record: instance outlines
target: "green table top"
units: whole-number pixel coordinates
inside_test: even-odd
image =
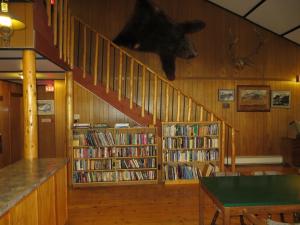
[[[243,206],[251,206],[274,205],[281,205],[300,204],[300,176],[296,175],[269,175],[265,176],[257,176],[213,177],[205,177],[201,178],[201,184],[226,207]]]

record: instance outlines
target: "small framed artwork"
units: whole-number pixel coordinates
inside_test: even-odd
[[[39,115],[54,115],[54,100],[37,100],[38,114]]]
[[[218,100],[222,102],[234,101],[234,89],[219,89],[218,92]]]
[[[263,112],[270,111],[270,86],[264,85],[238,85],[237,88],[237,111],[240,112]]]
[[[272,91],[271,96],[271,106],[275,108],[275,107],[282,108],[290,108],[291,98],[291,92],[289,91]]]

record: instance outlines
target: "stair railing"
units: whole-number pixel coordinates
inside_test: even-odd
[[[71,70],[76,67],[81,69],[83,78],[90,77],[94,85],[104,85],[107,95],[111,92],[116,92],[118,96],[118,100],[129,99],[129,103],[130,110],[138,106],[141,110],[141,118],[147,114],[152,115],[152,122],[154,126],[161,121],[167,122],[170,121],[221,121],[221,142],[222,154],[226,154],[228,161],[228,156],[231,155],[231,170],[235,172],[235,161],[236,143],[238,132],[233,126],[196,101],[190,96],[183,93],[170,82],[114,43],[78,18],[71,16],[69,5],[69,0],[55,0],[52,5],[50,0],[46,0],[48,18],[48,25],[53,27],[54,42],[53,44],[59,48],[60,58],[70,65]],[[224,160],[224,155],[219,158]],[[220,165],[229,164],[224,162]]]

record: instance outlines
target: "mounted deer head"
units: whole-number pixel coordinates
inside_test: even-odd
[[[262,48],[265,42],[265,39],[261,32],[256,29],[254,29],[254,31],[256,34],[258,41],[257,46],[245,56],[238,56],[236,52],[236,47],[239,41],[239,37],[238,39],[232,32],[230,28],[229,33],[230,37],[228,49],[228,53],[232,64],[237,70],[243,70],[245,66],[252,66],[254,65],[253,60],[254,56],[256,56],[261,48]]]

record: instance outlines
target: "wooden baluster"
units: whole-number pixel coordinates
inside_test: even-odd
[[[120,48],[119,63],[119,68],[118,83],[118,100],[121,101],[122,93],[122,78],[123,62],[123,54],[121,49]]]
[[[200,106],[200,121],[203,121],[203,110],[204,112],[203,106]]]
[[[84,27],[83,42],[83,78],[87,77],[86,76],[86,56],[87,52],[86,54],[87,48],[87,28],[85,24]]]
[[[98,63],[99,47],[99,36],[96,32],[95,48],[94,67],[94,83],[95,87],[97,85],[98,71]]]
[[[154,74],[154,92],[153,107],[153,125],[156,125],[157,109],[157,74]]]
[[[220,160],[220,170],[223,171],[224,171],[224,164],[225,150],[226,134],[226,125],[224,121],[223,120],[221,124],[222,128],[221,145]]]
[[[58,1],[55,1],[54,5],[54,9],[53,22],[53,31],[54,39],[53,37],[54,43],[54,45],[57,46],[57,28],[58,12]]]
[[[135,59],[131,58],[130,65],[130,87],[129,85],[130,91],[129,89],[130,93],[130,109],[134,108],[133,107],[133,79],[134,75],[133,77],[134,73],[134,60]]]
[[[214,115],[211,111],[210,116],[210,121],[213,122],[214,120]]]
[[[47,15],[48,17],[48,26],[51,26],[52,19],[51,16],[52,18],[51,11],[51,4],[50,0],[46,0]]]
[[[236,149],[235,136],[235,132],[234,128],[231,128],[232,144],[231,160],[231,168],[232,172],[235,172],[235,159]]]
[[[59,0],[59,56],[61,60],[63,56],[63,0]]]
[[[166,102],[165,105],[166,103],[165,107],[166,105],[165,110],[165,122],[168,122],[169,118],[169,85],[170,84],[166,83],[166,97],[165,95],[166,99]]]
[[[144,117],[145,115],[145,96],[146,90],[145,86],[146,86],[145,82],[146,78],[146,68],[143,64],[142,79],[142,109],[141,116]]]
[[[71,11],[69,6],[68,10],[68,14],[67,27],[67,62],[69,66],[70,64],[70,59],[71,57],[70,58],[71,49],[70,51],[71,47],[71,40],[70,42],[71,36]]]
[[[189,96],[188,105],[188,114],[187,119],[189,123],[191,119],[192,104],[192,100]]]
[[[74,51],[75,35],[75,20],[73,16],[71,18],[71,42],[70,57],[70,66],[72,70],[74,67],[74,56],[75,52]]]
[[[110,48],[111,44],[109,40],[107,40],[107,54],[106,69],[107,69],[106,74],[106,93],[109,93],[110,76]]]
[[[63,60],[66,61],[67,49],[67,41],[68,43],[67,36],[67,14],[68,0],[64,0],[64,25],[63,30],[64,28],[63,33],[64,34],[63,41]]]
[[[180,91],[178,91],[177,98],[177,116],[176,121],[179,122],[180,120],[180,115],[181,101],[181,95]]]

